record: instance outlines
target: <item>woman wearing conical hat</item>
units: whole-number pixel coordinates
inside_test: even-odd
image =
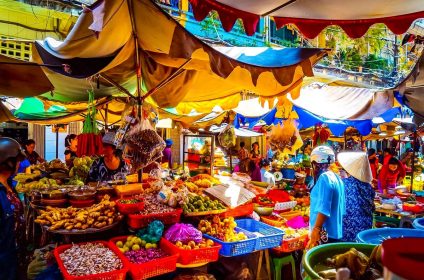
[[[367,154],[364,152],[342,152],[338,154],[338,162],[348,174],[348,177],[343,180],[345,187],[346,209],[346,213],[343,219],[343,236],[342,241],[355,241],[357,234],[361,231],[372,228],[374,205],[374,200],[375,192],[372,187],[371,183],[373,178]]]

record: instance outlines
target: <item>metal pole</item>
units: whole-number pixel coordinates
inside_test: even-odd
[[[60,157],[59,156],[59,151],[58,153],[59,147],[58,148],[59,135],[59,130],[58,126],[55,126],[56,134],[56,158]]]
[[[416,142],[418,135],[416,130],[413,135],[414,135],[413,142],[412,140],[413,148],[412,163],[411,178],[410,191],[412,194],[414,178],[414,173],[415,157],[415,150]]]
[[[105,132],[109,131],[108,130],[108,104],[106,104],[105,111]]]

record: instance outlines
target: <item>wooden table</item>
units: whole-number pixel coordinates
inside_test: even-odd
[[[380,207],[377,207],[375,211],[378,214],[386,216],[391,216],[400,219],[400,222],[399,227],[403,227],[407,224],[408,224],[412,225],[413,221],[417,218],[424,217],[424,213],[415,214],[415,213],[408,212],[402,211],[390,210],[384,209]]]

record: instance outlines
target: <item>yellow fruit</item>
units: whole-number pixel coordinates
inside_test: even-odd
[[[122,248],[124,251],[124,252],[128,252],[129,251],[129,247],[125,246]]]
[[[119,248],[119,250],[123,253],[125,253],[126,252],[124,248]]]
[[[157,244],[156,243],[152,243],[154,244],[151,244],[151,248],[157,248]]]
[[[134,236],[131,235],[127,237],[127,241],[128,241],[132,240]]]
[[[122,248],[123,246],[123,242],[122,241],[118,241],[117,243],[116,241],[116,245],[118,248]]]
[[[145,240],[141,240],[140,246],[141,245],[143,247],[147,246],[146,245],[146,241]]]
[[[178,247],[182,247],[183,245],[181,241],[178,241],[174,244]]]
[[[136,251],[140,250],[140,246],[138,244],[134,244],[132,247],[133,252],[134,251]]]
[[[138,238],[133,239],[133,243],[136,244],[140,245],[142,242],[142,240],[141,239],[137,237]]]
[[[146,243],[145,248],[148,249],[152,248],[152,244],[150,243]]]
[[[212,240],[208,239],[207,241],[206,239],[206,244],[208,247],[212,247],[214,244],[214,242]]]

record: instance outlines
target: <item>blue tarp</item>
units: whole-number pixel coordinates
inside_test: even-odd
[[[293,108],[299,116],[299,120],[300,128],[307,128],[312,127],[318,124],[326,124],[331,131],[333,135],[338,136],[342,136],[346,129],[350,127],[353,127],[357,129],[361,135],[369,135],[374,125],[372,120],[341,120],[327,119],[316,115],[308,111],[293,105]],[[380,116],[385,122],[389,122],[393,120],[397,115],[401,113],[400,108],[392,108],[387,111]]]
[[[268,125],[275,124],[279,123],[281,120],[281,118],[276,118],[277,109],[273,108],[272,110],[265,114],[261,116],[257,117],[246,117],[242,115],[237,113],[235,118],[234,123],[235,128],[239,128],[243,126],[248,124],[249,129],[252,129],[259,121],[263,121],[264,122]]]

